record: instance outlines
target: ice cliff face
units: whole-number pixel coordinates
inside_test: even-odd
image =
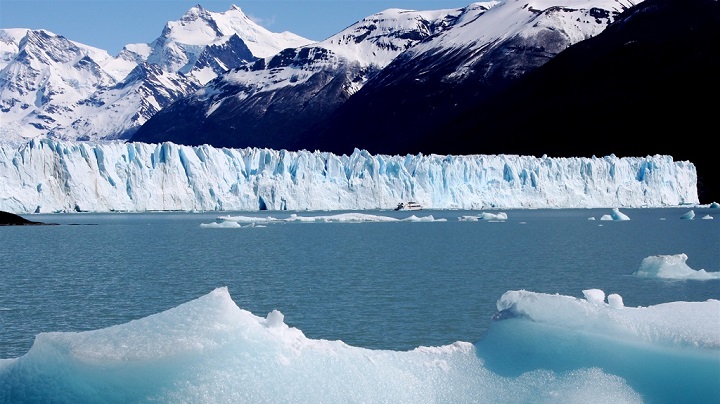
[[[512,155],[478,155],[464,156],[414,155],[400,156],[374,155],[358,150],[348,156],[317,152],[293,152],[254,148],[238,149],[181,146],[170,143],[155,144],[135,143],[71,143],[49,140],[33,140],[19,147],[0,145],[0,210],[19,213],[76,211],[221,210],[357,210],[394,208],[399,201],[416,200],[426,208],[443,209],[626,207],[656,207],[698,203],[696,170],[692,163],[659,155],[640,158],[541,158]]]

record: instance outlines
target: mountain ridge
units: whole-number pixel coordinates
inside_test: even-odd
[[[159,37],[147,44],[128,44],[114,58],[105,51],[72,41],[49,31],[17,28],[0,29],[0,135],[3,141],[21,142],[25,139],[41,136],[69,140],[100,140],[129,139],[146,120],[172,102],[188,94],[227,70],[290,47],[313,42],[291,33],[273,33],[254,23],[235,5],[225,12],[215,13],[198,6],[192,8],[177,21],[168,22]]]

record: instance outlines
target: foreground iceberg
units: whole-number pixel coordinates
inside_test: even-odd
[[[498,311],[487,338],[475,344],[460,342],[440,347],[419,347],[410,351],[371,350],[350,346],[340,341],[307,339],[301,331],[285,324],[283,314],[273,310],[263,319],[237,307],[226,288],[219,288],[204,296],[162,313],[104,329],[75,333],[39,333],[30,351],[20,358],[0,360],[0,398],[10,402],[123,402],[153,401],[170,402],[396,402],[400,403],[515,402],[566,402],[623,403],[668,401],[709,402],[718,397],[720,369],[720,329],[715,322],[706,320],[718,314],[720,301],[670,303],[644,308],[631,308],[603,303],[604,292],[586,291],[587,299],[519,291],[507,292],[498,302]]]
[[[357,149],[351,156],[306,151],[294,152],[263,149],[221,149],[208,146],[191,147],[172,144],[114,143],[76,143],[34,139],[22,146],[0,144],[0,210],[18,213],[71,211],[128,211],[179,210],[186,211],[343,210],[393,209],[399,201],[414,200],[429,209],[436,209],[646,207],[675,206],[698,203],[696,168],[690,161],[673,161],[671,156],[580,158],[557,158],[503,155],[442,156],[434,155],[395,156],[373,155]]]

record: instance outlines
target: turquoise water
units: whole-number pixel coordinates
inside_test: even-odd
[[[622,295],[625,306],[646,306],[666,302],[720,299],[720,281],[669,281],[632,276],[645,256],[687,253],[690,268],[720,271],[720,209],[695,209],[695,220],[679,220],[689,208],[622,209],[631,221],[589,221],[589,216],[598,219],[610,209],[576,210],[507,210],[508,219],[500,222],[458,222],[458,217],[480,212],[454,211],[426,211],[412,212],[374,211],[362,213],[403,218],[412,215],[447,219],[437,222],[347,223],[278,223],[235,229],[207,229],[199,225],[213,222],[219,213],[67,214],[25,216],[33,220],[61,223],[60,226],[24,227],[0,227],[0,359],[25,355],[40,332],[94,330],[142,318],[177,306],[225,285],[239,307],[263,317],[275,309],[283,312],[286,324],[301,329],[308,338],[341,340],[353,346],[380,349],[405,350],[421,346],[438,346],[460,341],[476,342],[487,331],[499,297],[508,290],[524,290],[581,297],[584,289],[595,288]],[[292,212],[256,212],[243,214],[287,218]],[[301,216],[330,215],[334,212],[293,212]],[[700,220],[709,213],[715,220]]]

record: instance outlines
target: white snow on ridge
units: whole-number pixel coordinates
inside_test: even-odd
[[[242,149],[220,149],[205,145],[197,147],[181,146],[170,143],[154,144],[132,143],[78,143],[47,140],[33,140],[21,146],[0,145],[0,210],[18,213],[75,211],[142,211],[165,210],[200,211],[314,210],[350,210],[391,209],[401,200],[415,200],[427,209],[480,209],[675,206],[698,203],[696,168],[691,162],[675,162],[670,156],[581,158],[540,158],[514,155],[429,156],[417,155],[397,156],[373,155],[357,149],[351,156],[307,151],[294,152],[252,148]]]
[[[146,61],[150,63],[156,63],[171,71],[178,71],[191,65],[206,46],[225,42],[233,35],[238,35],[255,57],[267,57],[273,55],[286,48],[293,48],[312,43],[313,41],[288,32],[277,34],[269,31],[249,19],[238,6],[233,6],[227,11],[219,13],[209,11],[199,6],[194,6],[180,20],[168,22],[162,36],[150,45],[154,48]]]
[[[425,35],[433,35],[424,24],[431,23],[440,24],[443,20],[460,15],[463,9],[451,9],[420,11],[397,9],[389,9],[366,17],[342,31],[314,45],[328,49],[340,56],[364,66],[374,65],[380,67],[385,67],[402,52],[415,45],[419,41],[415,35],[405,36],[405,34],[423,33]]]
[[[541,30],[561,30],[566,36],[567,46],[599,34],[612,20],[613,16],[601,17],[591,14],[591,9],[600,9],[610,12],[621,12],[635,4],[639,4],[642,0],[531,0],[522,2],[492,1],[473,3],[465,9],[455,26],[430,40],[416,46],[410,52],[416,55],[424,53],[434,53],[444,49],[455,48],[482,48],[482,52],[476,52],[476,58],[480,57],[496,43],[516,36],[531,37]],[[603,19],[605,23],[597,23]]]
[[[178,42],[190,45],[206,45],[216,42],[219,38],[231,36],[237,34],[256,57],[265,57],[273,55],[286,48],[305,45],[313,41],[288,32],[274,33],[257,24],[247,17],[238,6],[233,5],[228,11],[216,13],[206,10],[199,6],[192,7],[179,21],[168,22],[168,28],[172,33],[169,37]],[[206,24],[206,20],[212,20],[216,24],[212,27]]]

